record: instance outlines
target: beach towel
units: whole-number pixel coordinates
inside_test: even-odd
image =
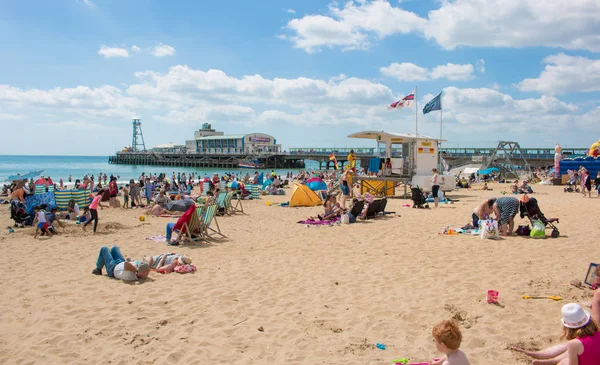
[[[49,193],[38,194],[27,196],[25,198],[25,202],[26,210],[28,214],[32,215],[34,214],[33,209],[34,206],[39,206],[42,204],[47,204],[48,208],[48,212],[52,208],[56,206],[55,196],[53,192],[47,192]]]
[[[174,269],[175,272],[183,274],[186,273],[192,273],[196,271],[197,269],[195,265],[194,265],[188,264],[190,265],[184,265],[176,266]]]
[[[333,219],[329,220],[317,220],[309,219],[296,222],[298,223],[308,225],[331,225],[339,221],[340,221],[340,217],[334,217]]]
[[[162,243],[166,242],[166,237],[161,235],[156,235],[158,236],[152,236],[144,238],[147,240],[150,240],[156,242]]]

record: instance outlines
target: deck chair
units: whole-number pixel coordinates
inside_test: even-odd
[[[197,206],[193,205],[188,208],[188,210],[178,219],[173,228],[173,232],[179,232],[180,236],[183,234],[187,235],[187,233],[190,228],[190,223],[192,219],[196,213],[196,207]],[[191,228],[194,228],[193,223]]]
[[[227,194],[227,193],[223,191],[222,193],[221,191],[216,199],[217,209],[217,214],[219,214],[221,209],[224,209],[225,207],[225,201]],[[223,213],[225,213],[224,211]]]
[[[384,203],[383,199],[376,199],[368,206],[366,216],[368,218],[373,218],[377,216],[382,210],[381,209],[383,203]]]
[[[240,190],[237,194],[237,198],[235,206],[232,203],[231,206],[231,212],[234,214],[238,212],[243,213],[244,213],[242,202],[242,193]]]
[[[200,242],[203,238],[201,228],[202,224],[203,208],[202,206],[195,208],[194,212],[188,222],[184,222],[182,226],[182,232],[184,232],[188,240],[192,242]]]
[[[358,219],[360,216],[363,210],[365,202],[363,201],[365,200],[359,200],[354,204],[349,213],[353,215],[354,217]]]
[[[213,203],[214,204],[209,204],[205,206],[204,212],[202,218],[201,231],[203,236],[207,238],[212,238],[209,231],[211,231],[220,235],[225,238],[226,237],[221,231],[216,218],[217,204]],[[216,224],[216,229],[211,227],[213,221],[215,226]]]
[[[228,192],[225,198],[224,203],[225,213],[229,215],[234,213],[233,208],[231,202],[232,199],[234,194],[235,194],[235,191],[231,191],[229,192]]]

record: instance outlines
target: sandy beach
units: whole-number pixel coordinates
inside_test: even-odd
[[[437,235],[443,226],[461,227],[469,221],[472,208],[485,197],[498,196],[510,186],[490,184],[494,191],[458,190],[448,194],[458,202],[427,210],[403,208],[410,200],[390,199],[386,210],[398,213],[356,224],[307,228],[296,221],[321,212],[323,208],[288,208],[264,204],[288,201],[292,189],[286,189],[286,196],[268,196],[256,201],[243,201],[245,213],[217,218],[226,238],[206,245],[188,244],[178,248],[144,239],[149,236],[164,234],[165,224],[175,219],[150,217],[140,222],[141,210],[101,209],[98,233],[83,232],[79,225],[69,224],[57,237],[33,239],[33,228],[18,229],[12,234],[5,228],[12,225],[8,204],[0,213],[0,270],[4,279],[0,282],[0,364],[391,364],[394,359],[406,357],[412,362],[424,362],[437,356],[430,329],[442,319],[456,318],[463,332],[463,349],[473,364],[526,364],[530,361],[506,349],[515,344],[537,349],[558,342],[561,333],[560,310],[565,303],[590,299],[592,291],[571,287],[570,280],[584,278],[589,263],[600,259],[593,251],[599,230],[593,223],[599,199],[564,192],[562,187],[534,185],[535,195],[546,217],[559,217],[560,238],[539,240],[514,236],[495,241],[464,235]],[[126,257],[173,252],[190,254],[199,271],[193,274],[151,274],[148,280],[133,284],[91,274],[100,246],[120,246]],[[564,301],[524,300],[521,295],[562,295]],[[499,290],[501,306],[486,304],[487,289]],[[376,349],[375,343],[385,343],[387,350]]]

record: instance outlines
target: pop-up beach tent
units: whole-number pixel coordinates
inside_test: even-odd
[[[289,206],[292,207],[296,207],[305,206],[310,207],[315,206],[323,204],[322,203],[321,199],[310,189],[305,185],[302,185],[296,184],[294,188],[290,199]]]

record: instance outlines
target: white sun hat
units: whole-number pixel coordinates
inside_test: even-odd
[[[562,310],[562,318],[561,320],[564,326],[568,328],[575,329],[580,328],[588,324],[590,320],[590,313],[582,308],[579,304],[573,303],[563,305]]]

